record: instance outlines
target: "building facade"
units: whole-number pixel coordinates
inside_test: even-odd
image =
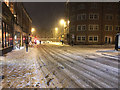
[[[120,32],[120,9],[119,2],[79,2],[75,3],[71,2],[67,2],[69,3],[66,3],[66,20],[70,20],[69,26],[67,27],[66,32],[67,32],[66,36],[69,43],[72,41],[75,43],[73,44],[111,44],[115,43],[115,38],[116,34]]]
[[[30,34],[31,27],[32,21],[24,7],[22,3],[20,2],[10,2],[7,0],[7,1],[5,0],[5,2],[2,2],[2,10],[0,26],[1,28],[0,37],[1,35],[0,40],[1,40],[0,43],[0,55],[2,55],[13,50],[14,49],[18,48],[24,45],[26,40],[28,40],[28,37]]]

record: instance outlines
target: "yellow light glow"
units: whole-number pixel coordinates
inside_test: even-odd
[[[64,23],[64,27],[66,27],[67,26],[65,21]]]
[[[68,25],[70,23],[69,19],[68,21]]]
[[[32,27],[31,32],[34,32],[35,30],[35,28],[33,28]]]
[[[55,30],[58,31],[58,28],[56,26]]]
[[[61,19],[60,22],[61,25],[64,25],[65,21],[64,19]]]

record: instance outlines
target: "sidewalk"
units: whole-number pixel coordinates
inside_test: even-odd
[[[36,55],[36,48],[29,48],[28,52],[25,51],[25,48],[23,48],[19,50],[14,50],[11,52],[7,54],[3,57],[0,58],[4,58],[2,60],[2,74],[4,75],[4,79],[2,81],[2,88],[36,88],[45,87],[44,81],[41,81],[42,75],[40,75],[39,71],[37,71]]]

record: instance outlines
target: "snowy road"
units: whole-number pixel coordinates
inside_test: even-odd
[[[63,45],[44,44],[40,45],[30,49],[28,53],[22,53],[24,51],[18,51],[16,52],[20,52],[23,54],[19,54],[19,57],[16,55],[13,59],[12,57],[13,62],[9,61],[3,62],[10,66],[13,63],[12,67],[16,67],[16,71],[19,75],[17,76],[7,72],[7,76],[10,76],[10,74],[14,75],[13,76],[12,79],[14,80],[9,81],[10,77],[5,78],[7,79],[5,81],[4,79],[3,87],[13,87],[18,88],[22,87],[32,88],[30,87],[42,88],[40,87],[45,88],[45,87],[50,88],[118,88],[118,66],[120,62],[119,59],[119,53],[117,52],[102,52],[109,49],[88,48],[73,46]],[[8,86],[4,83],[6,83],[9,82],[13,84]],[[16,77],[18,78],[21,75],[22,78],[17,81]],[[21,82],[22,81],[26,84],[16,84]],[[22,80],[24,77],[27,80]],[[10,71],[9,69],[9,72],[11,72],[15,70]],[[25,58],[20,58],[21,56]],[[16,58],[19,58],[20,62],[18,59]],[[20,74],[21,72],[24,74]],[[14,60],[16,60],[16,63],[15,62]],[[16,65],[17,62],[18,65]],[[5,57],[8,58],[10,57]],[[8,69],[3,69],[6,70]]]

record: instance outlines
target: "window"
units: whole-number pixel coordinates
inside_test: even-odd
[[[77,31],[85,31],[86,29],[86,25],[77,25]]]
[[[91,31],[95,31],[99,30],[99,25],[93,25],[95,24],[91,25],[93,24],[89,25],[89,30]]]
[[[89,36],[89,42],[98,42],[98,36]]]
[[[93,41],[93,37],[91,35],[89,38],[89,41]]]
[[[107,15],[105,15],[106,20],[112,20],[113,19],[113,15],[109,14]]]
[[[77,20],[86,20],[86,14],[78,14],[77,16]]]
[[[94,38],[94,41],[97,41],[98,37],[96,35]]]
[[[94,2],[95,3],[91,3],[91,7],[89,8],[94,9],[98,9],[98,4]]]
[[[70,16],[70,21],[75,21],[76,19],[75,15],[71,15],[73,16]]]
[[[75,26],[71,26],[70,29],[70,31],[75,31]]]
[[[99,19],[99,15],[97,14],[89,14],[89,19],[92,20],[98,20]]]
[[[120,16],[118,15],[116,15],[116,17],[119,21],[120,20]]]
[[[70,8],[73,10],[71,11],[75,11],[75,7]]]
[[[105,36],[105,43],[108,44],[112,43],[112,37],[110,36]]]
[[[120,26],[116,26],[116,31],[120,31]]]
[[[86,39],[86,37],[84,36],[78,36],[77,40],[81,42],[84,42]]]
[[[79,10],[85,9],[85,4],[79,4],[77,7],[78,11]]]
[[[111,25],[105,25],[105,30],[108,31],[112,31],[113,30],[113,26]]]

